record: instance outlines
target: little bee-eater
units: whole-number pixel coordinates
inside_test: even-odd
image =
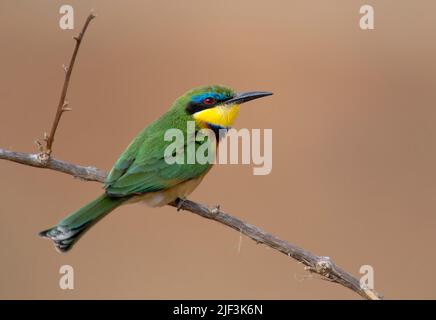
[[[229,129],[238,115],[239,105],[245,102],[270,95],[270,92],[254,92],[238,93],[227,87],[215,85],[195,88],[189,91],[177,99],[166,113],[141,131],[121,155],[111,170],[104,184],[105,191],[102,195],[62,220],[54,227],[40,233],[41,236],[53,240],[57,249],[62,252],[68,251],[84,232],[107,214],[122,204],[143,201],[153,207],[162,206],[175,201],[183,201],[198,185],[211,167],[212,163],[192,163],[181,162],[169,163],[166,158],[165,150],[171,142],[164,139],[165,132],[170,129],[178,129],[186,135],[187,131],[187,123],[192,120],[195,124],[195,130],[210,129],[217,137],[216,141],[220,140],[218,134]],[[201,142],[195,141],[195,149],[203,144],[211,143],[211,139],[205,139]],[[189,138],[185,140],[182,149],[186,149]]]

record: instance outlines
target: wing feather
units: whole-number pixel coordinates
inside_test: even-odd
[[[159,133],[160,131],[153,130],[153,126],[149,126],[131,143],[117,161],[109,174],[105,185],[106,193],[111,196],[116,197],[121,197],[133,194],[140,194],[158,191],[170,188],[184,181],[195,178],[205,173],[211,166],[211,164],[187,164],[186,161],[182,164],[169,164],[164,157],[165,149],[172,142],[168,141],[164,141],[163,133]],[[183,147],[186,151],[186,141]]]

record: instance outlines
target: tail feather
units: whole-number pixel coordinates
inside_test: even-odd
[[[55,246],[58,251],[63,252],[69,251],[77,241],[86,231],[107,214],[126,201],[129,197],[117,198],[112,198],[104,194],[99,197],[85,206],[65,218],[52,228],[43,231],[38,234],[42,237],[47,238],[53,241]]]

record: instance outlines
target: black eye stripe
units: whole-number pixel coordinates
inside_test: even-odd
[[[211,108],[215,107],[215,105],[206,105],[202,103],[196,103],[191,101],[188,105],[187,104],[186,110],[189,114],[193,114],[200,111]]]

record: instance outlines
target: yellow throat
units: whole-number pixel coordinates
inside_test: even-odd
[[[208,109],[203,110],[199,112],[193,114],[194,119],[201,125],[203,126],[208,123],[213,125],[227,128],[232,126],[239,113],[239,104],[235,104],[231,105],[220,105],[216,107]]]

